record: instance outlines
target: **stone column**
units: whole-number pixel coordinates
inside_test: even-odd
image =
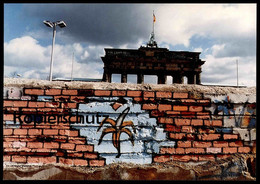
[[[111,83],[111,76],[112,74],[105,70],[104,69],[103,77],[102,81],[104,82],[108,82]]]
[[[127,83],[127,74],[126,73],[122,73],[121,76],[121,83]]]
[[[196,84],[201,84],[201,73],[197,73],[196,76]]]
[[[144,75],[140,73],[138,74],[137,75],[137,83],[139,84],[143,84],[144,82]]]

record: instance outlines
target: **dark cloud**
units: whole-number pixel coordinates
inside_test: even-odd
[[[40,18],[44,20],[56,21],[57,20],[63,20],[67,23],[66,31],[64,31],[64,35],[70,37],[72,42],[83,42],[97,44],[110,45],[114,47],[124,44],[130,44],[137,43],[139,39],[148,39],[151,31],[152,8],[148,5],[136,4],[33,4],[25,6],[25,14],[36,18]]]

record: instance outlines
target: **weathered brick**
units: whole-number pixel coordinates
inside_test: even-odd
[[[171,98],[172,96],[172,92],[156,92],[156,97],[159,98]]]
[[[14,134],[13,133],[13,129],[8,129],[4,128],[3,131],[3,135],[5,136]]]
[[[59,158],[59,163],[69,165],[73,165],[73,159],[71,159],[61,158],[63,157]]]
[[[45,106],[45,102],[37,102],[29,101],[28,106],[29,107],[35,107],[33,108],[38,107],[44,107]]]
[[[14,135],[27,135],[27,129],[14,129]]]
[[[88,166],[88,161],[83,159],[73,159],[74,165],[77,166]]]
[[[42,148],[43,147],[43,143],[41,142],[28,142],[27,145],[28,148]]]
[[[28,158],[27,162],[30,163],[43,163],[45,164],[56,163],[56,156],[47,157],[35,156],[28,156]]]
[[[88,89],[82,89],[78,90],[78,96],[94,96],[94,90]]]
[[[160,162],[158,163],[167,162],[171,160],[171,159],[170,155],[156,155],[155,157],[154,155],[154,159],[153,157],[154,162]]]
[[[26,163],[26,156],[14,155],[12,157],[12,162],[25,163]]]
[[[238,152],[241,153],[250,153],[251,149],[250,147],[238,147]]]
[[[89,160],[89,165],[92,166],[97,166],[95,167],[100,166],[104,166],[105,164],[105,160]]]
[[[172,118],[160,117],[158,119],[159,124],[160,123],[173,124],[173,119]]]
[[[143,104],[142,107],[143,110],[146,110],[157,109],[157,105],[155,104]]]
[[[59,148],[59,143],[55,142],[45,142],[43,147],[46,148],[54,149]]]
[[[10,162],[11,160],[11,156],[9,155],[3,155],[3,161],[6,162]]]
[[[86,151],[93,152],[94,150],[94,149],[93,145],[76,145],[76,151]]]
[[[44,129],[43,132],[44,135],[58,135],[58,130],[56,129]]]
[[[45,95],[61,95],[61,89],[46,89],[45,91]]]
[[[224,134],[223,137],[224,140],[237,139],[238,139],[238,135],[234,134]]]
[[[236,141],[234,142],[229,142],[229,146],[232,147],[242,147],[243,145],[243,141]]]
[[[178,141],[177,144],[178,147],[183,147],[188,148],[186,147],[191,147],[191,141]]]
[[[65,103],[61,103],[61,108],[73,108],[73,109],[77,108],[77,103],[73,103],[63,102]]]
[[[200,156],[200,154],[198,158],[199,158],[199,161],[215,161],[215,156],[213,155],[204,155]]]
[[[173,155],[171,156],[172,160],[177,161],[185,162],[192,161],[198,161],[198,156],[194,155]]]
[[[185,148],[185,153],[188,154],[192,153],[193,154],[201,154],[205,153],[205,152],[204,148]]]
[[[59,102],[45,102],[45,107],[56,108],[58,108],[60,104]]]
[[[187,106],[173,105],[173,110],[176,111],[188,111],[188,106]]]
[[[61,143],[60,147],[61,149],[70,150],[74,150],[75,146],[75,144],[69,143]]]
[[[188,93],[184,92],[174,92],[173,94],[173,98],[188,98]]]
[[[98,154],[97,153],[93,153],[85,152],[84,154],[84,158],[92,159],[96,159],[98,156]]]
[[[78,91],[77,90],[69,89],[64,89],[63,91],[62,89],[62,94],[65,95],[77,95],[78,93]]]
[[[31,95],[44,95],[44,90],[42,89],[25,89],[24,92],[24,94]]]
[[[112,96],[126,96],[126,91],[118,90],[120,91],[116,90],[113,90],[112,92]]]
[[[94,94],[96,95],[94,96],[110,96],[111,92],[112,91],[104,90],[95,90]]]
[[[83,153],[67,153],[67,156],[70,157],[79,157],[77,158],[83,157]]]
[[[143,94],[144,99],[145,98],[152,97],[152,99],[155,95],[155,93],[153,92],[148,91],[144,91]]]
[[[176,118],[175,120],[175,124],[178,126],[190,125],[191,120],[189,119],[182,119]]]
[[[12,145],[13,148],[17,148],[20,149],[26,147],[26,142],[22,142],[18,141],[20,142],[16,141],[18,142],[13,142]]]
[[[166,111],[166,114],[171,117],[176,117],[180,115],[180,112],[176,111]]]
[[[172,109],[172,105],[168,104],[159,104],[158,106],[158,110],[161,111],[173,110]]]
[[[14,115],[12,114],[4,114],[3,120],[6,121],[13,121],[14,119]]]
[[[13,107],[27,107],[28,101],[13,101]]]
[[[72,137],[78,136],[79,134],[78,130],[65,130],[61,129],[63,130],[59,130],[59,134],[62,135],[66,135]]]
[[[228,147],[228,142],[224,141],[214,141],[213,144],[214,147]]]
[[[168,124],[166,124],[165,127],[165,131],[176,132],[180,132],[181,131],[181,127],[178,127],[174,125]]]
[[[201,106],[190,106],[189,109],[189,111],[194,112],[199,112],[203,111],[203,107]]]
[[[42,133],[42,129],[29,129],[28,131],[28,135],[41,135]]]
[[[141,97],[142,95],[142,91],[127,91],[127,96],[134,97]]]
[[[201,134],[203,135],[198,135],[198,138],[201,140],[216,140],[220,139],[221,135],[222,134]]]
[[[185,136],[186,138],[186,134],[184,133],[169,133],[169,137],[172,139],[182,140]]]
[[[214,153],[212,154],[221,153],[221,148],[208,147],[207,149],[206,147],[206,152],[209,153]]]
[[[160,149],[160,153],[163,154],[175,154],[176,152],[175,148],[169,147],[161,147]]]
[[[212,143],[211,142],[199,141],[194,141],[193,143],[193,147],[205,148],[213,146],[212,145]]]
[[[182,126],[181,132],[190,133],[194,133],[195,131],[194,127],[192,126]]]
[[[233,153],[231,154],[236,153],[237,153],[237,148],[235,147],[224,147],[223,149],[223,153],[228,154],[229,153]]]
[[[202,126],[203,124],[203,120],[201,119],[192,119],[191,121],[191,125],[196,126]]]

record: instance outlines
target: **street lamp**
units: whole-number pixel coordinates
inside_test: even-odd
[[[54,22],[48,21],[43,21],[44,24],[49,27],[53,28],[53,35],[52,46],[51,57],[50,70],[49,81],[52,81],[52,76],[53,64],[53,60],[54,46],[55,42],[56,28],[57,24],[60,28],[66,27],[66,25],[64,21],[58,21]]]

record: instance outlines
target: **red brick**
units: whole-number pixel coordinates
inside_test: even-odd
[[[127,96],[134,97],[141,97],[142,95],[142,91],[127,91]]]
[[[224,147],[223,149],[223,153],[228,154],[229,153],[233,153],[231,154],[236,153],[237,153],[237,148],[235,147]]]
[[[13,121],[14,119],[14,118],[13,114],[4,114],[3,120],[6,121]]]
[[[97,153],[90,153],[86,152],[85,154],[84,152],[84,158],[95,159],[99,156],[98,155]]]
[[[58,129],[44,129],[43,132],[44,135],[58,135]]]
[[[196,141],[193,142],[193,147],[197,147],[204,148],[211,147],[212,145],[212,143],[210,142]]]
[[[250,147],[238,147],[238,152],[241,153],[250,153],[251,149]]]
[[[191,121],[191,125],[196,126],[202,126],[203,124],[203,120],[201,119],[192,119]]]
[[[242,147],[243,145],[243,141],[236,141],[234,142],[229,142],[229,146],[232,147]]]
[[[61,103],[61,108],[73,108],[73,109],[77,108],[77,103],[72,103],[64,102],[66,103]]]
[[[166,111],[166,114],[171,117],[175,117],[180,115],[180,112],[176,111]]]
[[[56,156],[47,157],[33,156],[28,156],[28,161],[26,162],[31,163],[43,163],[45,164],[56,163]]]
[[[215,156],[213,155],[205,155],[197,157],[199,158],[199,161],[214,161],[215,160]]]
[[[73,159],[66,159],[61,157],[60,159],[59,157],[59,163],[69,165],[73,165]]]
[[[76,151],[86,151],[93,152],[94,150],[94,149],[93,145],[76,145]]]
[[[72,102],[84,102],[85,98],[85,96],[71,96],[70,99]]]
[[[173,110],[176,111],[188,111],[188,106],[187,106],[173,105]]]
[[[16,107],[27,107],[28,101],[13,101],[13,106]]]
[[[89,165],[92,166],[104,166],[105,164],[105,160],[89,160]]]
[[[160,149],[160,153],[163,154],[175,154],[176,152],[175,148],[169,147],[161,147]]]
[[[44,90],[42,89],[25,89],[24,94],[31,95],[44,95]]]
[[[59,134],[62,135],[66,135],[72,137],[74,137],[79,135],[79,131],[77,130],[59,130]]]
[[[190,106],[189,109],[189,111],[194,112],[198,112],[203,111],[203,107],[201,106]]]
[[[67,156],[70,157],[79,157],[77,158],[83,157],[83,153],[67,153]]]
[[[143,104],[142,107],[143,110],[146,110],[157,109],[157,105],[155,104]]]
[[[55,142],[45,142],[44,144],[44,148],[48,148],[53,149],[59,148],[59,143]]]
[[[181,140],[185,137],[186,137],[186,134],[184,133],[169,133],[169,137],[172,139],[176,139]]]
[[[176,117],[175,122],[175,124],[178,126],[190,125],[191,120],[189,119],[177,119]]]
[[[198,138],[201,140],[216,140],[220,139],[221,135],[222,134],[201,134],[203,135],[198,135]]]
[[[42,133],[42,129],[29,129],[28,131],[28,135],[41,135]]]
[[[144,91],[143,94],[144,99],[145,98],[152,97],[152,99],[155,95],[155,93],[153,92],[148,91]]]
[[[228,142],[224,141],[214,141],[213,144],[214,147],[228,147]]]
[[[3,161],[6,162],[10,162],[11,160],[11,156],[9,155],[3,155]]]
[[[181,131],[181,127],[178,127],[170,124],[166,124],[165,127],[165,131],[176,132],[180,132]]]
[[[158,120],[159,124],[160,123],[173,124],[173,119],[171,118],[159,117]]]
[[[193,154],[200,154],[205,153],[205,152],[204,148],[185,148],[185,153],[188,154],[192,153]]]
[[[198,156],[192,155],[173,155],[171,156],[172,160],[177,161],[185,162],[192,161],[198,161]]]
[[[77,166],[88,166],[88,161],[83,159],[73,159],[74,165]]]
[[[78,94],[77,90],[68,89],[64,89],[63,91],[62,89],[62,94],[65,95],[77,95]]]
[[[12,162],[25,163],[26,163],[26,156],[13,155],[12,158]]]
[[[173,110],[172,109],[172,105],[166,104],[159,104],[158,106],[158,110],[161,111]]]
[[[60,148],[63,149],[68,150],[66,149],[70,150],[74,150],[75,146],[75,144],[69,143],[61,143]]]
[[[27,135],[27,129],[14,129],[14,135]]]
[[[159,163],[163,162],[167,162],[171,160],[170,155],[157,155],[153,158],[154,162],[161,162]]]
[[[45,106],[45,102],[35,102],[29,101],[28,106],[29,107],[44,107]]]
[[[156,92],[156,97],[159,98],[171,98],[172,96],[172,92]]]
[[[212,120],[212,126],[222,126],[222,120]]]
[[[56,108],[58,108],[60,104],[59,102],[45,102],[45,107]]]
[[[188,93],[184,92],[174,92],[173,94],[173,98],[188,98]]]
[[[95,90],[94,94],[96,95],[94,96],[110,96],[111,92],[112,91],[104,90]]]
[[[122,90],[119,91],[116,90],[112,91],[112,96],[126,96],[126,91],[120,91]]]
[[[177,144],[178,147],[183,147],[188,148],[186,147],[191,147],[191,141],[178,141]]]
[[[61,95],[61,89],[46,89],[45,91],[45,95]]]
[[[13,146],[12,147],[13,143],[11,142],[3,142],[3,147],[6,148],[12,148]]]
[[[224,140],[237,139],[238,139],[238,135],[234,134],[224,134],[223,136]]]
[[[5,129],[4,127],[3,132],[4,137],[5,136],[8,135],[12,135],[13,131],[13,129]]]
[[[195,131],[196,130],[192,127],[194,126],[182,126],[181,132],[190,133],[194,133]]]
[[[42,148],[43,147],[43,143],[41,142],[28,142],[27,145],[28,148]]]

